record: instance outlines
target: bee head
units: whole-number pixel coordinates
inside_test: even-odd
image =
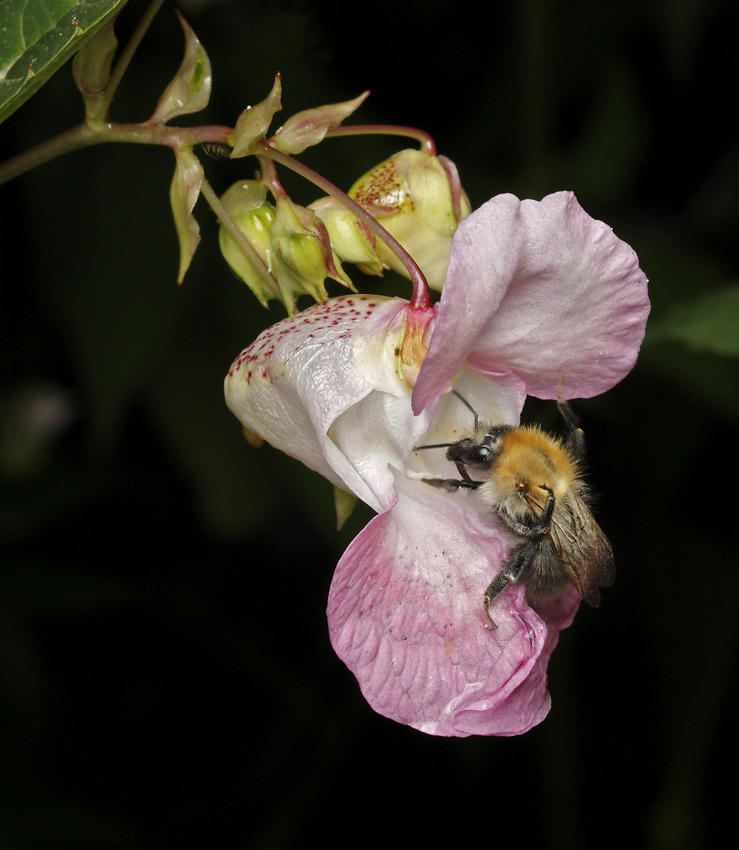
[[[486,431],[482,439],[465,438],[449,446],[446,453],[447,459],[457,464],[478,469],[489,469],[501,450],[501,439],[504,434],[512,429],[508,426],[497,426]]]

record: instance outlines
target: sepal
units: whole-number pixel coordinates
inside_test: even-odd
[[[272,146],[286,154],[298,154],[303,152],[306,148],[320,143],[324,138],[329,130],[336,129],[342,121],[354,112],[369,95],[369,90],[350,101],[326,105],[311,109],[302,111],[290,117],[270,140]]]
[[[206,107],[209,101],[212,84],[211,65],[208,55],[192,29],[179,11],[176,10],[185,35],[185,47],[184,58],[178,71],[161,96],[149,123],[164,125],[174,117],[200,111]]]
[[[250,106],[241,113],[232,132],[228,137],[228,144],[232,147],[231,158],[243,157],[254,152],[254,147],[256,142],[264,139],[274,114],[281,109],[281,76],[278,72],[275,78],[274,84],[267,98],[255,106]]]
[[[200,228],[192,212],[199,196],[204,174],[202,166],[197,158],[190,149],[185,148],[176,152],[176,167],[170,190],[170,200],[180,248],[180,260],[178,276],[178,284],[182,283],[185,274],[200,241]]]

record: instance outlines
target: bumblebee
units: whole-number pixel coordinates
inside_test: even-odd
[[[446,448],[446,457],[456,465],[461,479],[423,478],[425,484],[454,493],[458,490],[474,490],[482,504],[490,508],[517,540],[498,575],[492,580],[483,597],[485,612],[493,628],[497,626],[490,613],[490,606],[509,584],[521,581],[526,584],[526,600],[532,607],[560,595],[571,583],[592,607],[600,605],[599,586],[608,587],[614,582],[615,570],[611,545],[590,512],[590,493],[583,479],[585,440],[576,416],[567,401],[557,400],[567,431],[565,440],[548,434],[536,426],[490,426],[480,422],[474,408],[455,391],[457,396],[474,415],[473,434],[452,443],[419,446],[414,450]],[[477,472],[477,481],[470,476]]]

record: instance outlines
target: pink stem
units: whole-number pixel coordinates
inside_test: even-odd
[[[393,125],[352,125],[342,126],[328,131],[326,138],[357,135],[385,135],[402,136],[412,138],[419,142],[426,153],[432,156],[436,156],[436,146],[432,137],[420,129]]]

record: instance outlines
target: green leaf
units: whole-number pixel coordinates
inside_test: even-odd
[[[739,283],[728,286],[686,303],[680,304],[671,309],[663,318],[650,326],[644,344],[668,341],[684,343],[694,349],[724,356],[739,357]]]
[[[0,0],[0,115],[0,121],[4,120],[48,80],[57,69],[78,50],[89,37],[125,4],[126,0],[87,0],[81,3],[70,0]]]

